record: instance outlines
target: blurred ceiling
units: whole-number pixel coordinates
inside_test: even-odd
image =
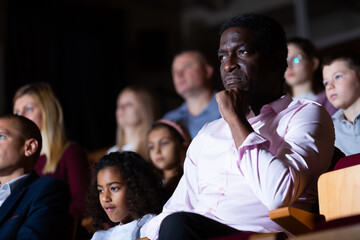
[[[309,1],[305,0],[254,0],[250,1],[246,0],[183,0],[183,8],[181,16],[183,36],[186,40],[189,36],[189,30],[192,23],[200,21],[209,26],[219,25],[227,19],[240,13],[254,12],[270,16],[278,20],[284,27],[289,37],[297,35],[309,38],[313,40],[319,49],[323,48],[356,38],[360,37],[360,0],[313,0]]]

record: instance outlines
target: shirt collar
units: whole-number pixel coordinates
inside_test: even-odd
[[[279,99],[272,102],[264,106],[263,108],[268,107],[266,106],[271,107],[274,112],[277,113],[281,112],[284,108],[284,106],[288,106],[293,100],[291,96],[289,94],[285,94],[280,98]]]
[[[264,114],[271,113],[271,115],[277,114],[283,110],[285,106],[288,106],[293,100],[291,96],[287,94],[285,95],[284,95],[280,98],[270,103],[263,106],[260,111],[260,114],[249,119],[248,120],[250,124],[252,124],[263,118]]]
[[[345,121],[349,122],[345,117],[343,109],[339,109],[338,111],[334,113],[331,117],[332,117],[333,121]],[[359,121],[360,116],[360,112],[355,118],[354,120],[354,124],[358,121]]]
[[[12,192],[21,182],[22,182],[31,174],[29,173],[27,174],[25,174],[4,184],[5,185],[0,184],[0,190],[4,188],[8,188],[9,187]]]
[[[0,208],[6,200],[11,194],[12,191],[21,183],[27,179],[30,175],[31,174],[25,174],[21,176],[6,183],[2,185],[0,185]]]
[[[344,113],[343,114],[343,109],[340,109],[337,111],[331,116],[333,120],[338,120],[342,121],[340,120],[345,120]]]

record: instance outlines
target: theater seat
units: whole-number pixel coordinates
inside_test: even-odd
[[[271,219],[295,235],[316,231],[318,226],[324,226],[321,228],[325,230],[326,226],[333,228],[337,226],[336,221],[338,218],[338,224],[344,225],[345,218],[348,218],[348,224],[353,224],[360,223],[360,217],[355,217],[360,215],[360,164],[325,173],[321,175],[318,181],[319,208],[320,214],[324,216],[323,221],[321,216],[304,211],[300,214],[294,214],[300,212],[291,207],[286,207],[273,210],[268,213]],[[294,226],[301,224],[303,227],[303,231],[298,231],[294,230]],[[304,219],[302,215],[306,216]]]
[[[360,164],[360,153],[356,154],[355,154],[347,156],[340,158],[338,162],[335,165],[334,170],[336,170],[351,166],[355,165]]]

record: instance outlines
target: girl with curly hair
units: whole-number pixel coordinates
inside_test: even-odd
[[[145,237],[144,230],[144,225],[153,217],[161,211],[163,204],[162,184],[150,163],[143,159],[138,153],[128,151],[122,152],[113,152],[102,157],[94,166],[95,177],[91,188],[89,192],[88,205],[88,214],[92,220],[92,226],[97,230],[91,239],[126,239],[130,240]],[[106,229],[109,224],[114,227]]]

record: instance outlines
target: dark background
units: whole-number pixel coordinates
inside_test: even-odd
[[[67,133],[70,138],[80,143],[89,151],[112,145],[115,141],[115,105],[117,96],[121,89],[130,84],[146,86],[158,100],[161,114],[181,104],[182,100],[175,92],[171,80],[170,68],[173,55],[184,49],[197,49],[203,51],[215,68],[213,83],[218,90],[222,88],[218,73],[217,50],[219,38],[218,32],[221,25],[226,19],[241,13],[244,9],[227,10],[235,0],[199,0],[195,1],[139,0],[128,1],[124,0],[103,1],[95,0],[82,1],[56,0],[0,0],[0,44],[1,48],[0,69],[1,74],[0,81],[0,113],[12,113],[12,96],[19,87],[29,82],[46,81],[52,86],[63,107]],[[324,32],[323,28],[334,29],[337,23],[325,22],[323,26],[315,26],[311,29],[314,42],[318,41],[318,47],[322,55],[335,49],[349,47],[360,50],[360,34],[331,41],[325,36],[337,34]],[[290,2],[277,7],[255,12],[273,17],[283,24],[288,35],[296,35],[294,10],[294,5]],[[308,11],[310,22],[314,18],[333,11],[339,12],[340,1],[330,0],[324,6],[318,1],[308,2]],[[347,1],[341,3],[344,12],[352,11],[355,20],[360,15],[359,6],[355,1]],[[206,12],[203,18],[201,10]],[[349,22],[355,22],[351,19],[345,19]],[[197,17],[197,9],[200,9]]]

